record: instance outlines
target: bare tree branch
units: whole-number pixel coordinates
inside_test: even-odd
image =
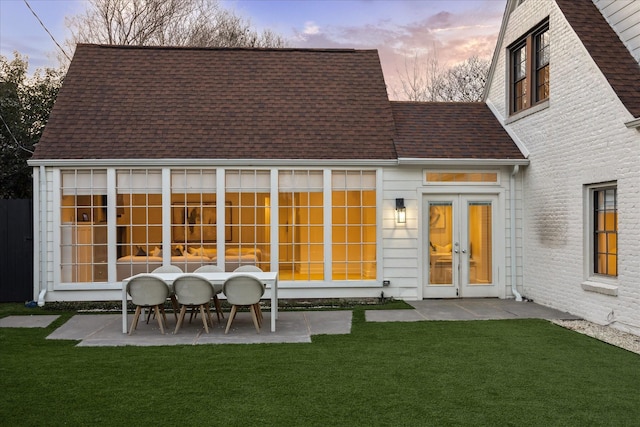
[[[472,56],[462,63],[443,71],[438,64],[437,54],[435,53],[422,62],[416,54],[411,65],[405,61],[405,69],[403,73],[399,72],[402,86],[402,97],[410,101],[445,101],[472,102],[481,101],[490,64],[488,60]]]
[[[66,23],[73,35],[66,43],[74,48],[77,43],[95,43],[125,45],[223,47],[286,47],[287,43],[283,37],[269,30],[260,33],[252,28],[250,21],[232,12],[221,7],[217,0],[89,0],[90,6],[84,13],[67,19]]]

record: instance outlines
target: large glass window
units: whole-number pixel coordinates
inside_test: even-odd
[[[278,226],[279,240],[279,276],[281,280],[324,280],[324,226],[323,191],[323,171],[279,171],[279,222]]]
[[[608,186],[592,189],[593,227],[593,274],[617,277],[617,238],[618,226],[617,203],[617,190],[616,186]]]
[[[256,265],[265,271],[270,271],[270,238],[271,208],[270,191],[271,187],[269,170],[227,170],[226,175],[225,238],[225,271],[232,271],[240,265]]]
[[[353,280],[376,279],[376,171],[332,171],[332,178],[332,280]]]
[[[106,171],[102,170],[69,170],[61,172],[61,244],[60,248],[61,260],[61,281],[69,283],[102,282],[107,281],[107,207],[106,200],[107,196]]]
[[[119,281],[139,273],[150,272],[169,261],[189,273],[203,265],[222,265],[230,272],[243,265],[255,265],[268,272],[275,255],[281,281],[320,281],[375,280],[377,267],[377,207],[376,170],[278,170],[277,182],[272,181],[272,170],[231,170],[178,168],[169,170],[133,168],[118,168],[114,170],[61,170],[60,230],[61,278],[63,283],[108,282],[109,263],[115,264],[116,276],[109,279]],[[216,192],[221,185],[218,179],[224,173],[224,194]],[[278,245],[273,247],[271,231],[277,232]],[[107,184],[107,176],[115,181],[115,189]],[[117,256],[108,260],[110,249]],[[111,231],[116,239],[107,241]],[[170,188],[163,188],[163,182],[170,183]],[[108,207],[108,200],[116,203]],[[324,182],[330,178],[330,186]]]
[[[539,103],[549,98],[549,81],[550,41],[548,21],[545,21],[509,47],[510,63],[510,113],[516,113]]]
[[[192,272],[201,265],[212,264],[217,264],[217,252],[216,247],[217,233],[216,175],[214,170],[199,170],[180,169],[171,171],[171,263],[178,266],[184,271]]]
[[[160,170],[126,169],[116,171],[117,213],[117,279],[122,280],[135,274],[143,272],[149,272],[162,265],[162,182]]]

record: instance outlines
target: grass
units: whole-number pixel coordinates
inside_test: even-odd
[[[75,347],[75,342],[44,339],[73,313],[61,311],[62,317],[47,329],[0,329],[0,425],[129,425],[145,423],[155,425],[219,425],[332,426],[377,425],[400,426],[431,425],[502,425],[532,426],[637,425],[640,418],[640,356],[541,320],[387,323],[368,323],[363,320],[365,307],[354,307],[353,329],[350,335],[314,336],[312,344],[219,345],[100,348]],[[0,305],[0,317],[18,312],[52,314],[43,310]]]

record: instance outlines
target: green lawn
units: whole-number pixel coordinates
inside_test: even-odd
[[[66,314],[47,329],[0,329],[0,425],[14,426],[47,425],[272,425],[276,426],[443,425],[538,425],[547,426],[638,425],[640,421],[640,356],[541,320],[387,323],[365,323],[363,307],[355,308],[351,335],[314,336],[311,344],[213,345],[156,347],[76,348],[73,341],[44,340],[47,335],[70,316]],[[29,308],[25,313],[53,314]],[[14,313],[0,308],[0,316]]]

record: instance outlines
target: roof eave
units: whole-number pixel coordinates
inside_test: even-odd
[[[231,166],[238,167],[262,167],[285,166],[289,167],[316,166],[362,167],[367,166],[371,167],[394,166],[398,164],[397,159],[273,159],[216,159],[198,158],[196,159],[36,159],[28,160],[28,165],[34,167],[44,166],[49,167],[164,167],[168,166],[189,167],[227,167]]]
[[[500,47],[504,38],[509,16],[515,8],[517,4],[517,0],[508,0],[505,6],[505,10],[503,14],[501,25],[491,61],[490,66],[482,96],[482,100],[483,102],[487,100],[490,87],[494,75],[496,71],[496,65],[501,52]]]
[[[449,167],[454,166],[515,166],[513,165],[525,166],[529,165],[529,159],[490,159],[468,158],[404,158],[400,157],[398,160],[398,165],[402,166],[407,165],[432,166],[445,166]]]

